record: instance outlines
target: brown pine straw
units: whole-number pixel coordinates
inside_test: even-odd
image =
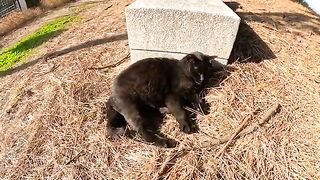
[[[38,62],[0,78],[0,179],[137,179],[141,180],[160,179],[176,180],[221,179],[320,179],[320,120],[320,91],[319,76],[320,72],[319,49],[320,42],[319,25],[319,18],[313,15],[304,7],[288,0],[279,1],[275,0],[264,1],[260,0],[237,0],[243,8],[236,10],[252,29],[275,54],[276,58],[250,64],[250,58],[244,63],[240,63],[245,57],[230,65],[235,69],[228,78],[207,89],[205,99],[210,105],[209,115],[197,114],[196,121],[200,129],[200,133],[186,134],[181,132],[175,119],[169,114],[165,117],[161,132],[180,143],[179,147],[173,149],[159,148],[148,144],[137,138],[120,137],[115,139],[107,138],[103,111],[104,103],[110,95],[110,91],[114,78],[129,65],[130,61],[125,61],[117,66],[100,70],[89,70],[90,67],[103,67],[119,61],[129,53],[128,40],[124,39],[92,45],[43,61]],[[124,8],[133,1],[129,0],[118,1],[80,0],[53,11],[22,28],[16,30],[1,39],[0,44],[5,46],[18,40],[51,19],[79,8],[84,9],[79,14],[80,20],[58,36],[49,40],[42,45],[22,63],[41,57],[47,53],[54,52],[76,46],[85,42],[97,40],[126,31]],[[244,119],[251,114],[252,119],[236,136],[219,157],[214,158],[230,139]],[[251,44],[242,43],[254,54],[263,55],[263,48],[257,45],[258,39],[252,39]],[[282,109],[263,123],[264,115],[274,111],[272,106],[280,103]],[[257,108],[261,109],[256,115],[252,114]]]
[[[216,145],[218,144],[222,144],[226,143],[216,154],[213,159],[215,159],[219,157],[225,152],[227,148],[229,148],[232,142],[236,140],[236,138],[238,138],[253,132],[253,131],[258,129],[256,128],[261,126],[277,113],[279,113],[280,109],[280,104],[275,104],[269,109],[264,113],[257,123],[252,124],[252,125],[247,127],[254,114],[255,116],[260,110],[260,108],[258,108],[248,115],[245,118],[242,122],[232,134],[224,137],[218,140],[214,140]],[[187,152],[185,151],[190,151],[191,149],[186,148],[184,148],[182,143],[177,149],[171,151],[165,160],[162,164],[158,172],[158,176],[161,177],[166,173],[168,172],[170,167],[173,166],[176,159],[182,156]],[[188,111],[202,115],[201,113],[189,107],[185,107]],[[192,149],[193,150],[205,148],[207,148],[210,146],[206,146],[202,147],[192,148]],[[210,147],[214,146],[211,143]]]
[[[223,154],[230,145],[235,139],[235,138],[240,137],[240,133],[242,136],[250,133],[258,126],[260,126],[266,122],[273,116],[280,111],[280,104],[275,104],[277,105],[273,105],[262,117],[259,121],[259,122],[252,125],[248,127],[246,127],[251,119],[252,119],[253,115],[257,113],[260,109],[259,108],[257,109],[246,117],[238,127],[232,135],[231,134],[229,138],[224,138],[219,141],[219,143],[226,143],[221,150],[220,149],[214,157],[215,158],[217,158]]]

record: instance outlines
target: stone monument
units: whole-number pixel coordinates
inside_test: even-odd
[[[134,62],[143,58],[152,57],[165,57],[181,59],[186,54],[197,51],[210,55],[218,56],[217,60],[223,64],[226,64],[230,55],[238,31],[240,20],[239,16],[234,12],[221,0],[137,0],[127,7],[125,11],[129,45],[131,57],[131,61]]]

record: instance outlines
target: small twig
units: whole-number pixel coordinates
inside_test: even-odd
[[[261,25],[264,27],[268,29],[273,30],[279,32],[279,30],[275,28],[267,26],[268,25]]]
[[[245,128],[238,133],[237,138],[242,137],[255,131],[265,123],[273,116],[277,113],[279,112],[281,106],[279,104],[275,104],[277,105],[272,106],[269,110],[265,112],[261,119],[257,122]],[[200,147],[201,149],[206,148],[211,148],[214,146],[226,143],[227,142],[231,139],[234,134],[223,136],[222,138],[218,139],[211,136],[205,132],[200,130],[199,132],[200,132],[209,137],[212,139],[213,139],[209,145],[207,145]],[[255,109],[257,110],[253,113],[255,114],[261,109]],[[199,149],[197,148],[195,148],[195,149]],[[194,147],[193,149],[194,151]],[[239,126],[240,128],[240,125]]]
[[[187,149],[184,148],[182,144],[181,144],[178,149],[171,150],[167,157],[164,161],[160,167],[160,168],[157,174],[158,177],[164,176],[174,164],[176,160],[176,159],[186,154],[187,150],[186,152]]]
[[[231,135],[229,139],[222,149],[216,154],[214,158],[216,158],[223,154],[224,152],[229,146],[232,142],[237,136],[241,131],[248,124],[250,119],[252,119],[252,115],[256,113],[259,109],[256,109],[255,111],[246,117],[238,127],[235,132]]]
[[[77,160],[75,159],[78,159],[81,155],[84,150],[81,150],[78,154],[69,160],[66,164],[67,165],[68,165],[73,162]]]
[[[261,125],[268,121],[269,121],[269,119],[277,113],[280,112],[280,108],[281,108],[280,104],[276,104],[274,105],[267,111],[266,111],[259,121],[259,125]]]
[[[227,142],[223,148],[216,154],[215,158],[216,158],[223,154],[224,152],[235,138],[237,137],[241,137],[253,132],[254,131],[258,129],[259,127],[265,123],[270,120],[270,118],[280,111],[280,104],[274,104],[269,110],[265,112],[261,118],[258,123],[254,123],[254,124],[248,127],[244,128],[248,123],[249,120],[251,119],[252,115],[247,116],[245,120],[241,123],[235,132],[230,136],[226,136],[220,140],[219,139],[219,144],[221,144]],[[258,110],[254,111],[257,112],[257,111]]]
[[[243,60],[241,60],[242,63],[248,61],[253,57],[250,56],[248,57]]]
[[[172,160],[176,158],[178,154],[178,151],[172,151],[167,157],[160,167],[160,168],[158,172],[158,176],[163,176],[167,171],[169,169],[168,166]]]
[[[198,104],[198,106],[200,110],[202,115],[204,115],[204,112],[200,104]]]
[[[202,113],[196,110],[186,106],[183,108],[190,112],[194,113],[201,116],[204,116],[204,113]]]
[[[260,123],[256,123],[252,124],[252,125],[247,127],[240,132],[238,136],[238,137],[242,137],[255,131],[260,127],[259,124]]]
[[[203,134],[212,139],[218,139],[210,135],[204,131],[203,131],[199,129],[198,131]],[[219,143],[219,142],[220,141],[216,142]]]
[[[113,5],[109,5],[108,7],[103,10],[107,10],[111,8],[112,6],[113,8]]]
[[[129,52],[125,57],[118,61],[114,63],[111,63],[105,66],[101,67],[91,67],[87,69],[94,70],[101,70],[107,68],[112,68],[117,66],[124,62],[125,62],[126,59],[130,57],[130,56]]]
[[[54,64],[52,68],[50,68],[50,70],[40,75],[45,75],[50,73],[54,71],[59,67],[60,67],[60,65]]]
[[[274,105],[267,111],[266,111],[258,122],[253,124],[250,126],[244,129],[240,132],[238,136],[241,137],[251,133],[255,131],[262,125],[268,121],[270,120],[270,118],[280,111],[280,106],[281,108],[280,104],[276,104]]]
[[[267,111],[266,111],[258,123],[256,123],[246,128],[245,128],[249,122],[250,120],[260,109],[258,108],[245,118],[232,135],[225,136],[219,140],[215,141],[215,145],[220,144],[226,143],[222,149],[216,154],[214,158],[217,158],[223,154],[230,145],[235,138],[248,134],[252,132],[265,123],[273,116],[277,113],[279,112],[281,105],[277,104],[273,106]],[[170,171],[170,169],[174,164],[177,158],[178,158],[184,155],[191,150],[195,150],[195,148],[190,148],[192,149],[184,148],[181,144],[178,149],[171,150],[167,157],[163,162],[159,169],[158,174],[157,172],[157,177],[162,177]],[[184,108],[192,112],[199,113],[191,108],[186,107]],[[201,149],[209,147],[210,146],[205,146],[207,147],[201,147]]]

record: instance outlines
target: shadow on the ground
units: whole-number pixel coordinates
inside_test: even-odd
[[[245,19],[247,19],[242,15],[235,11],[239,8],[242,8],[240,4],[237,2],[225,2],[227,6],[228,6],[239,15],[241,19],[238,31],[229,59],[228,63],[232,63],[236,61],[243,62],[254,62],[258,63],[264,60],[277,58],[276,57],[275,55],[272,51],[268,46],[252,28],[246,23]]]
[[[228,63],[232,63],[236,61],[243,62],[253,62],[258,63],[264,60],[267,60],[276,58],[275,54],[273,52],[269,47],[260,37],[245,21],[241,20],[235,42],[234,43]]]
[[[233,63],[234,61],[245,62],[256,62],[258,63],[264,60],[272,59],[277,58],[273,52],[263,40],[259,36],[247,23],[252,21],[262,23],[269,27],[278,30],[285,30],[289,27],[301,30],[308,30],[316,34],[320,34],[320,18],[306,15],[298,13],[278,12],[261,12],[257,13],[251,12],[236,12],[243,7],[237,2],[225,2],[241,19],[241,21],[236,39],[229,59],[229,63]]]
[[[299,13],[279,12],[267,12],[255,13],[250,12],[246,13],[239,13],[239,16],[243,16],[248,21],[253,21],[267,24],[277,29],[284,29],[288,27],[288,26],[292,28],[303,30],[308,30],[316,34],[320,35],[320,17],[313,17]]]
[[[123,33],[115,35],[114,35],[98,39],[92,40],[73,46],[57,51],[48,53],[38,58],[27,62],[23,64],[8,70],[4,71],[0,71],[0,77],[2,77],[13,74],[13,73],[18,72],[36,64],[42,60],[45,60],[59,56],[75,51],[86,48],[91,47],[102,44],[117,41],[126,40],[127,38],[127,33]]]

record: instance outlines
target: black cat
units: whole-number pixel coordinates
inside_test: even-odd
[[[107,127],[110,135],[119,134],[124,134],[127,124],[133,130],[140,134],[146,141],[162,147],[172,147],[176,145],[166,138],[160,136],[153,128],[149,128],[153,121],[152,114],[160,113],[158,108],[166,107],[173,115],[178,122],[182,131],[186,133],[192,133],[196,131],[196,127],[195,122],[190,118],[190,113],[183,108],[185,106],[190,106],[196,109],[207,110],[204,100],[199,96],[200,92],[207,80],[213,65],[218,65],[213,56],[208,56],[199,52],[195,52],[185,56],[184,58],[180,60],[165,58],[149,58],[138,61],[130,66],[118,75],[114,82],[112,89],[112,93],[107,103],[106,114],[107,112]],[[220,68],[224,66],[219,64]]]

